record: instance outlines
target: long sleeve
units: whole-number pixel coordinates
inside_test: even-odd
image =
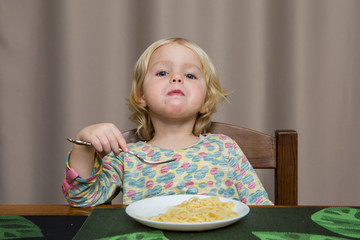
[[[233,169],[234,178],[234,183],[238,192],[239,197],[240,201],[246,204],[251,205],[273,205],[273,203],[269,200],[268,195],[262,184],[255,171],[248,160],[245,155],[235,141],[231,140],[233,142],[228,142],[224,145],[227,146],[229,150],[229,164]]]
[[[117,195],[122,187],[122,181],[124,173],[123,168],[123,161],[121,157],[112,155],[106,155],[103,159],[98,155],[95,156],[95,164],[91,175],[88,179],[81,178],[75,170],[69,166],[69,159],[72,153],[69,153],[67,157],[66,166],[66,172],[62,187],[62,191],[66,199],[71,206],[82,207],[87,207],[94,206],[109,202]]]
[[[224,135],[209,134],[201,138],[197,143],[188,148],[175,150],[162,149],[142,141],[129,145],[130,150],[153,162],[165,159],[177,158],[177,160],[166,164],[148,165],[141,162],[134,156],[122,152],[118,157],[111,154],[102,159],[97,155],[91,176],[87,179],[83,179],[67,164],[66,177],[63,184],[63,192],[70,205],[80,207],[97,205],[111,201],[121,189],[123,196],[123,203],[128,204],[145,198],[177,194],[203,194],[230,198],[241,201],[249,205],[268,205],[272,204],[260,180],[246,157],[234,140]]]

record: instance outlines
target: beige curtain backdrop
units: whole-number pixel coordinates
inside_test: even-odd
[[[213,119],[252,128],[273,135],[276,129],[296,129],[299,134],[299,204],[310,205],[359,205],[360,161],[360,109],[360,1],[342,0],[283,0],[251,0],[247,1],[233,0],[131,0],[127,1],[61,0],[44,1],[22,0],[0,0],[0,204],[66,204],[60,189],[64,175],[65,157],[71,146],[64,138],[74,136],[82,128],[90,124],[102,122],[113,122],[123,131],[135,126],[128,120],[129,112],[126,100],[130,90],[132,69],[136,60],[149,44],[164,37],[181,36],[195,41],[210,55],[217,67],[222,85],[231,93],[230,102],[221,105]],[[273,199],[273,180],[269,171],[261,171],[260,176]]]

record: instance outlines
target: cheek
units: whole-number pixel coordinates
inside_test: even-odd
[[[162,82],[154,81],[147,81],[149,82],[144,82],[143,89],[144,98],[147,103],[151,102],[152,101],[157,100],[162,96],[166,93],[165,92],[164,88],[161,83]]]
[[[201,84],[201,88],[200,86],[198,92],[199,98],[200,96],[203,100],[201,101],[205,101],[205,100],[207,93],[207,88],[205,82],[204,82],[202,83]]]

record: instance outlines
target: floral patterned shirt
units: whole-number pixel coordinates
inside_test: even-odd
[[[63,193],[70,205],[81,207],[98,205],[111,201],[121,190],[123,194],[123,204],[128,204],[141,199],[165,195],[186,194],[199,194],[223,197],[235,199],[249,205],[272,205],[264,188],[251,165],[242,151],[235,141],[225,135],[217,134],[208,134],[201,137],[199,141],[190,147],[177,150],[162,149],[142,141],[132,144],[128,144],[130,150],[149,160],[154,162],[165,159],[176,158],[174,162],[155,165],[146,165],[139,161],[135,156],[125,153],[116,156],[112,153],[102,159],[97,155],[95,161],[94,168],[90,177],[86,179],[81,178],[75,170],[70,167],[68,162],[71,152],[67,158],[67,164],[66,175],[62,188]]]

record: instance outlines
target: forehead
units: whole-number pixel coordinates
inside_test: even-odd
[[[199,57],[193,50],[186,46],[182,45],[178,43],[171,43],[162,46],[155,50],[152,54],[150,58],[150,65],[157,64],[155,63],[164,61],[177,62],[181,62],[195,65],[201,69],[202,65],[201,61]]]

